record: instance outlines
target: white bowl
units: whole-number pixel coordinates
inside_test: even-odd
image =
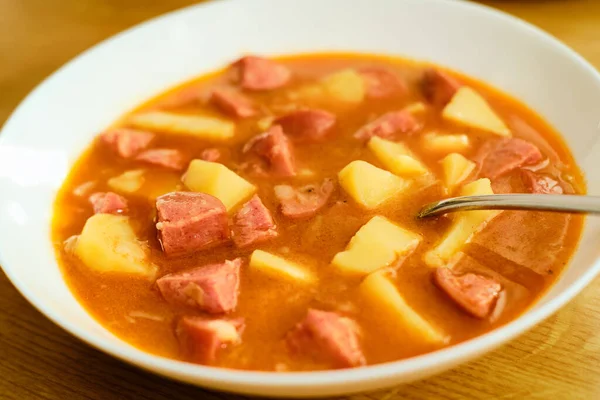
[[[600,224],[594,219],[588,220],[579,248],[571,264],[551,291],[524,315],[508,325],[457,346],[402,361],[349,370],[301,373],[272,373],[237,371],[199,366],[147,354],[118,339],[88,315],[68,290],[57,265],[49,235],[54,196],[74,161],[89,144],[94,135],[132,107],[175,84],[220,67],[244,53],[274,54],[329,51],[347,51],[391,54],[432,61],[486,81],[526,102],[562,132],[587,177],[590,194],[600,194],[600,75],[578,55],[548,35],[519,20],[484,7],[460,1],[422,0],[324,0],[282,1],[256,0],[252,1],[223,1],[187,8],[144,23],[91,49],[56,72],[27,97],[4,126],[0,139],[0,263],[13,284],[36,307],[57,324],[88,343],[116,357],[150,371],[190,383],[228,391],[277,396],[335,395],[386,387],[432,375],[487,352],[542,321],[576,295],[600,270],[598,259]]]

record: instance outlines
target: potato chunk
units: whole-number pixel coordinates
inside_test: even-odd
[[[499,214],[499,211],[491,210],[478,210],[476,211],[465,211],[456,213],[455,217],[448,231],[438,245],[424,255],[424,262],[431,267],[439,267],[445,265],[465,244],[493,218]],[[460,192],[460,196],[475,195],[482,195],[493,194],[490,180],[486,178],[481,178],[464,186]]]
[[[445,157],[441,162],[443,170],[444,182],[447,188],[451,191],[468,177],[472,172],[476,166],[474,162],[469,160],[460,154],[456,153],[451,153]]]
[[[223,141],[232,138],[235,132],[235,124],[231,121],[219,118],[208,116],[178,114],[160,111],[154,111],[138,114],[134,114],[128,121],[129,124],[135,127],[149,130],[162,131],[175,134],[191,135],[202,139],[214,141]]]
[[[288,279],[302,283],[311,283],[316,281],[316,276],[304,266],[291,262],[273,254],[260,250],[255,250],[252,254],[250,259],[249,268],[261,271],[272,276]]]
[[[109,187],[114,190],[118,192],[132,194],[136,192],[141,188],[145,181],[144,170],[129,170],[115,177],[111,178],[107,181]]]
[[[356,71],[352,69],[345,69],[328,75],[324,77],[319,81],[315,83],[305,85],[290,93],[290,100],[296,100],[307,101],[312,104],[317,105],[322,105],[333,102],[349,104],[357,104],[363,101],[366,93],[366,86],[363,77]]]
[[[88,219],[74,246],[74,254],[88,267],[98,272],[111,272],[137,275],[148,278],[154,277],[157,271],[157,266],[151,263],[147,257],[148,248],[138,240],[129,222],[129,217],[109,214],[95,214]]]
[[[422,138],[422,144],[425,150],[431,152],[446,154],[453,152],[462,152],[466,150],[470,147],[470,142],[469,137],[465,134],[445,134],[434,132],[426,133]]]
[[[428,170],[404,144],[390,141],[374,135],[368,142],[368,147],[389,171],[397,175],[408,178],[421,176],[430,172]]]
[[[380,216],[375,216],[358,230],[349,243],[345,251],[337,253],[332,260],[332,265],[342,272],[363,276],[379,269],[389,266],[396,261],[399,257],[407,255],[413,252],[421,241],[421,236],[405,229]]]
[[[426,105],[424,103],[420,102],[416,102],[408,105],[409,106],[404,107],[404,110],[414,115],[420,114],[424,113],[427,109]]]
[[[485,99],[473,89],[469,87],[464,86],[459,88],[450,101],[443,110],[442,115],[445,119],[470,127],[493,133],[501,136],[510,137],[511,133],[500,117],[495,113]]]
[[[445,344],[448,340],[447,336],[437,328],[432,325],[415,311],[412,307],[410,307],[392,282],[380,271],[369,274],[359,286],[359,290],[361,294],[368,302],[372,304],[372,308],[378,312],[390,316],[390,320],[396,320],[401,326],[397,329],[407,330],[416,339],[435,344]]]
[[[363,101],[366,89],[363,77],[356,71],[352,69],[346,69],[331,74],[323,78],[321,84],[324,89],[326,95],[336,100],[349,103],[358,103]]]
[[[222,201],[228,211],[230,211],[238,205],[246,200],[256,192],[256,187],[223,165],[218,163],[196,159],[191,161],[187,170],[182,179],[186,187],[193,191],[207,193],[217,198]]]
[[[369,163],[359,160],[351,162],[338,173],[338,178],[342,187],[358,204],[368,209],[373,209],[378,207],[387,201],[395,197],[408,188],[410,184],[407,180],[401,178],[387,171],[376,167]]]

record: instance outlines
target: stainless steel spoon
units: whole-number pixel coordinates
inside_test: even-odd
[[[446,199],[428,204],[423,207],[417,215],[417,218],[424,218],[436,216],[451,212],[471,210],[534,210],[573,213],[581,213],[600,214],[600,196],[570,195],[542,194],[496,194],[492,195],[465,196]]]

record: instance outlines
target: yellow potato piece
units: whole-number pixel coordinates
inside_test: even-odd
[[[138,275],[143,277],[152,278],[156,275],[157,267],[148,260],[147,255],[148,247],[138,240],[129,222],[129,217],[109,214],[96,214],[88,219],[74,246],[74,254],[89,268],[98,272],[108,272]]]
[[[443,153],[460,152],[467,150],[470,146],[470,142],[469,137],[465,134],[443,134],[435,132],[426,133],[422,138],[422,144],[425,150],[429,152]]]
[[[462,86],[454,95],[450,101],[443,110],[442,116],[446,119],[456,123],[507,137],[511,137],[511,132],[502,120],[492,109],[485,99],[473,89],[469,87]]]
[[[275,118],[271,116],[267,116],[262,118],[257,121],[257,128],[262,132],[267,131],[272,125]]]
[[[477,211],[465,211],[456,213],[455,217],[448,231],[438,245],[424,255],[424,262],[431,267],[439,267],[445,265],[455,254],[461,250],[463,246],[493,218],[501,211],[487,210],[479,210]],[[460,196],[493,194],[490,180],[486,178],[482,178],[466,185],[460,191]]]
[[[323,78],[320,83],[326,95],[336,100],[349,103],[358,103],[363,101],[366,89],[363,77],[356,71],[352,69],[346,69],[331,74]]]
[[[387,169],[394,174],[404,177],[415,177],[428,174],[429,170],[420,162],[404,144],[390,141],[374,135],[368,142],[368,147]]]
[[[364,161],[358,160],[351,162],[338,173],[339,182],[342,188],[360,205],[368,209],[373,209],[378,207],[387,201],[392,199],[407,189],[411,185],[408,181]]]
[[[291,262],[273,254],[260,250],[255,250],[251,256],[249,266],[252,269],[261,271],[269,275],[292,280],[303,283],[311,283],[316,281],[316,276],[304,266]]]
[[[427,109],[426,105],[424,103],[420,102],[417,102],[410,104],[404,108],[404,110],[414,115],[416,114],[420,114],[424,113]]]
[[[134,114],[128,121],[129,124],[135,127],[144,129],[160,131],[176,134],[189,135],[212,141],[221,141],[229,139],[233,137],[235,132],[235,124],[231,121],[219,118],[207,116],[178,114],[160,111],[154,111],[138,114]]]
[[[229,211],[252,196],[256,191],[256,187],[223,165],[218,163],[196,159],[191,161],[185,174],[182,179],[184,185],[192,191],[206,193],[215,197],[222,201],[228,211]]]
[[[476,167],[476,163],[467,159],[463,155],[456,153],[452,153],[443,158],[441,162],[443,171],[445,185],[450,190],[452,190],[469,176]]]
[[[136,192],[141,188],[145,181],[144,170],[129,170],[115,177],[111,178],[107,181],[108,186],[115,191],[119,192],[124,193],[132,194]]]
[[[345,251],[337,253],[332,260],[332,265],[341,272],[355,274],[363,276],[379,269],[389,266],[400,257],[413,252],[422,240],[421,236],[403,228],[380,216],[375,216],[359,229],[350,241]]]
[[[400,325],[402,329],[407,331],[415,338],[428,343],[439,344],[445,344],[448,340],[448,336],[432,325],[420,315],[411,307],[407,303],[395,286],[381,271],[369,274],[359,286],[359,290],[361,294],[372,306],[373,310],[378,313],[389,315],[391,320],[396,320]]]

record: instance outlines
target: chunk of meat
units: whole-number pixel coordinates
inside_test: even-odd
[[[478,151],[475,157],[475,161],[477,161],[480,167],[479,176],[489,178],[492,180],[515,169],[525,165],[535,164],[541,161],[543,157],[538,148],[530,142],[517,138],[510,138],[497,141],[486,142]]]
[[[281,204],[281,211],[286,217],[293,218],[305,218],[313,216],[326,205],[335,188],[334,182],[330,179],[326,179],[320,186],[312,184],[297,188],[287,185],[279,185],[274,187],[275,194]]]
[[[156,205],[158,220],[156,227],[158,231],[158,237],[164,252],[168,255],[186,254],[216,246],[226,241],[229,237],[228,218],[226,208],[220,200],[208,194],[195,192],[171,192],[157,198]]]
[[[296,176],[296,170],[292,146],[282,129],[280,125],[274,125],[266,132],[258,135],[248,141],[244,146],[243,153],[253,152],[267,162],[269,167],[270,172],[277,176],[285,177]]]
[[[98,192],[90,195],[89,200],[93,208],[94,214],[104,213],[111,214],[120,214],[127,210],[127,203],[126,199],[119,195],[113,192]]]
[[[468,273],[461,275],[457,275],[449,268],[442,267],[436,269],[433,275],[435,284],[468,313],[475,317],[482,319],[487,317],[493,309],[502,289],[500,283],[493,279],[480,275],[472,273]]]
[[[361,127],[354,135],[355,138],[365,140],[375,136],[377,136],[388,139],[392,138],[397,133],[411,133],[419,130],[422,126],[411,113],[404,110],[400,110],[387,113]]]
[[[162,295],[168,303],[177,306],[186,306],[193,307],[212,314],[227,313],[236,309],[239,289],[239,277],[242,258],[237,258],[231,261],[227,260],[220,264],[213,264],[182,271],[166,275],[158,279],[156,283]]]
[[[136,158],[137,161],[141,161],[158,166],[176,170],[183,170],[187,164],[185,156],[178,149],[152,149],[141,152]]]
[[[182,354],[191,362],[202,364],[209,364],[215,361],[219,350],[231,345],[235,345],[240,343],[244,327],[243,319],[206,319],[202,317],[192,316],[185,316],[180,319],[176,327],[176,333]]]
[[[407,90],[406,84],[402,81],[398,75],[389,70],[378,67],[367,67],[359,69],[358,71],[365,81],[366,83],[366,92],[368,97],[375,98],[385,98],[393,96],[406,94]]]
[[[275,89],[280,88],[287,84],[291,78],[291,71],[286,67],[274,61],[260,57],[254,56],[245,56],[232,65],[237,69],[241,87],[245,89],[258,91]]]
[[[214,90],[211,95],[210,100],[214,105],[224,112],[234,117],[243,118],[251,117],[257,115],[258,112],[252,100],[245,96],[241,93],[233,89],[227,88],[220,88]]]
[[[459,81],[448,74],[435,68],[429,68],[424,71],[421,81],[421,90],[426,100],[435,105],[442,106],[446,105],[462,85]]]
[[[336,116],[329,112],[317,109],[309,109],[305,110],[300,110],[292,112],[273,121],[282,127],[283,131],[294,140],[300,142],[317,142],[325,138],[334,126],[336,122]]]
[[[123,128],[117,128],[105,131],[100,136],[101,141],[108,145],[119,155],[124,158],[131,158],[142,150],[147,147],[154,137],[153,133],[145,131]]]
[[[464,275],[470,273],[483,276],[497,282],[501,285],[502,289],[492,311],[488,316],[489,320],[493,321],[505,314],[513,315],[529,305],[535,298],[535,293],[543,288],[544,280],[541,276],[526,268],[510,266],[509,263],[503,262],[485,257],[478,259],[460,251],[447,266],[455,275]]]
[[[362,352],[359,342],[356,324],[350,319],[342,317],[335,313],[313,309],[309,309],[305,319],[289,332],[286,339],[291,350],[296,353],[303,353],[309,356],[329,361],[337,368],[343,368],[360,366],[366,364],[366,360]]]
[[[514,135],[534,144],[548,159],[550,164],[560,167],[565,166],[556,150],[547,140],[544,136],[528,123],[519,116],[509,114],[505,119],[510,129],[514,134]]]
[[[552,267],[560,256],[565,256],[569,250],[563,246],[564,241],[569,229],[571,216],[567,214],[544,212],[522,211],[504,211],[482,230],[471,239],[471,243],[497,256],[503,257],[507,261],[530,269],[541,275],[553,274]]]
[[[254,195],[249,201],[245,203],[237,213],[233,216],[232,238],[237,247],[242,248],[254,244],[261,243],[277,236],[277,231],[275,223],[269,211],[263,204],[258,195]]]
[[[222,155],[221,151],[219,149],[215,148],[206,148],[208,149],[204,149],[200,155],[200,158],[203,160],[212,162],[216,162],[221,159]]]
[[[548,176],[544,175],[540,175],[528,170],[521,170],[521,177],[528,191],[532,193],[545,194],[563,194],[563,189],[559,182],[552,178]]]
[[[512,176],[503,176],[499,178],[494,180],[493,180],[491,185],[494,194],[503,194],[518,193],[514,189],[512,183]]]

